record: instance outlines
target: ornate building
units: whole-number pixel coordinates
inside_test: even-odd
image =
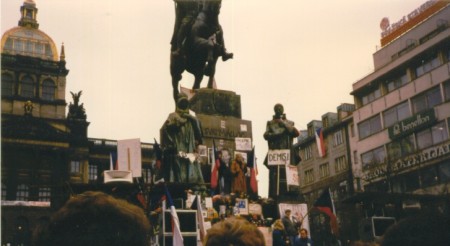
[[[80,101],[81,92],[72,93],[73,103],[69,103],[67,112],[66,90],[67,76],[70,72],[66,67],[64,48],[62,44],[59,55],[55,44],[51,37],[39,29],[36,4],[33,0],[25,0],[20,9],[21,16],[17,27],[12,28],[4,33],[1,40],[1,124],[1,174],[2,244],[10,243],[14,245],[29,245],[32,231],[39,224],[48,222],[50,214],[61,206],[71,196],[87,190],[100,190],[111,192],[111,187],[104,184],[102,173],[110,168],[110,153],[117,149],[117,140],[96,139],[88,138],[87,131],[89,123],[83,105]],[[147,189],[151,179],[150,165],[153,159],[153,144],[142,143],[142,179],[143,189]],[[135,195],[136,190],[135,184],[120,188],[121,196]],[[137,203],[136,197],[124,197]]]

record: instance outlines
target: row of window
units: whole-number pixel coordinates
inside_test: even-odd
[[[364,139],[389,127],[400,121],[412,116],[413,114],[417,114],[426,110],[431,109],[435,106],[443,102],[441,94],[440,85],[435,87],[397,105],[391,108],[386,110],[380,114],[363,121],[358,124],[359,139]],[[450,82],[446,82],[443,87],[445,101],[450,100]]]
[[[339,130],[333,133],[333,146],[336,147],[342,145],[344,142],[344,137],[343,139],[344,134],[343,134],[342,130]],[[300,150],[303,152],[303,156],[304,160],[308,160],[312,158],[313,157],[312,150],[312,145],[309,145],[304,148],[305,149]],[[325,151],[327,151],[327,145],[328,147],[327,139],[325,136],[324,139]]]
[[[15,54],[19,54],[27,56],[41,57],[45,59],[53,59],[53,53],[50,46],[49,42],[42,42],[38,40],[23,39],[10,37],[5,41],[4,52],[12,52]]]
[[[376,165],[384,163],[388,160],[394,161],[400,158],[411,154],[419,150],[425,149],[443,142],[449,139],[448,128],[446,125],[445,121],[441,121],[429,128],[409,135],[394,141],[386,145],[384,145],[364,153],[361,156],[362,165],[363,169],[366,169]]]
[[[29,199],[29,195],[30,191],[29,186],[28,186],[24,184],[21,184],[17,186],[16,193],[16,199],[14,200],[21,201],[28,201]],[[38,190],[38,201],[50,201],[51,195],[51,188],[49,187],[39,187]],[[2,186],[2,195],[1,199],[6,201],[7,193],[7,188],[3,183]]]
[[[91,163],[88,167],[88,175],[89,181],[97,181],[98,177],[98,174],[99,170],[98,165],[91,165]],[[144,183],[151,183],[152,177],[152,173],[150,168],[148,167],[143,167],[142,170],[142,176]],[[70,164],[70,172],[73,174],[77,174],[81,173],[81,162],[79,161],[71,161]]]
[[[36,98],[37,87],[36,83],[31,76],[24,76],[17,85],[18,87],[17,93],[21,96],[27,98]],[[44,100],[51,101],[55,100],[56,92],[56,85],[54,81],[50,79],[45,79],[42,83],[40,87],[40,98]],[[15,95],[15,87],[16,85],[13,78],[10,74],[2,74],[2,84],[1,82],[2,90],[2,96],[10,96]]]
[[[348,169],[347,161],[345,156],[341,156],[337,158],[336,157],[334,164],[335,169],[335,173],[339,173],[344,171]],[[330,167],[329,163],[325,163],[320,165],[319,166],[319,171],[318,169],[319,174],[319,178],[322,179],[326,178],[330,176]],[[310,184],[314,182],[315,180],[314,170],[312,167],[311,169],[305,170],[304,173],[304,184]]]
[[[393,192],[398,193],[411,192],[422,188],[422,189],[440,184],[445,184],[450,182],[450,162],[443,162],[443,163],[411,172],[408,172],[407,174],[395,176],[395,178],[388,180],[384,180],[380,182],[372,184],[367,185],[365,188],[366,191]]]
[[[366,105],[374,101],[382,96],[384,92],[388,93],[401,87],[405,85],[416,78],[418,78],[423,75],[440,66],[446,62],[450,61],[450,48],[447,47],[443,52],[442,59],[440,59],[440,52],[437,51],[433,53],[428,54],[418,61],[410,66],[414,68],[408,73],[409,69],[403,69],[399,71],[395,71],[387,75],[387,78],[380,79],[384,82],[377,85],[372,89],[359,97],[361,105],[362,106]],[[412,76],[408,76],[409,73]]]

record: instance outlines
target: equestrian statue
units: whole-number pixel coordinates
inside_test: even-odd
[[[199,89],[204,75],[209,77],[207,88],[213,88],[214,76],[218,57],[222,57],[223,62],[233,57],[233,54],[227,52],[225,47],[222,28],[219,22],[219,16],[221,5],[221,0],[174,0],[175,3],[176,17],[174,30],[171,42],[170,69],[172,78],[173,94],[174,100],[176,101],[179,93],[178,86],[179,82],[182,78],[182,74],[185,70],[194,75],[195,79],[192,89]]]

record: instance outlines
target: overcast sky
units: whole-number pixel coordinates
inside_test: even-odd
[[[268,173],[262,162],[267,150],[267,143],[263,137],[267,120],[271,120],[274,104],[283,103],[288,118],[296,123],[296,127],[302,131],[311,120],[320,120],[322,115],[328,112],[335,112],[340,103],[354,103],[350,94],[353,83],[373,71],[372,55],[380,45],[380,20],[387,16],[392,24],[422,5],[427,0],[326,0],[318,1],[286,0],[223,0],[220,17],[227,49],[235,54],[235,58],[226,62],[219,61],[217,65],[216,81],[219,89],[234,91],[241,96],[243,119],[252,121],[253,137],[259,168],[259,183],[260,195],[267,197]],[[92,138],[123,139],[140,138],[142,142],[152,142],[155,137],[159,142],[159,129],[174,108],[169,67],[170,40],[175,18],[174,0],[111,0],[103,1],[81,0],[35,0],[38,10],[39,29],[52,37],[59,50],[64,42],[67,66],[70,71],[67,77],[66,100],[72,102],[71,92],[84,91],[79,101],[84,103],[90,124],[88,136]],[[1,0],[1,27],[2,33],[16,26],[20,18],[20,10],[23,0]],[[192,87],[193,77],[186,72],[181,84],[186,87]],[[206,87],[206,79],[201,85]]]

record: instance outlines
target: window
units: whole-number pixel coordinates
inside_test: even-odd
[[[39,190],[39,201],[50,201],[51,199],[51,188],[49,187],[40,187]]]
[[[14,86],[14,82],[13,77],[9,74],[2,74],[1,84],[2,90],[2,96],[9,96],[13,95],[14,91],[13,92]]]
[[[383,113],[384,125],[385,128],[391,126],[397,122],[407,118],[411,116],[411,113],[410,113],[408,101],[406,101],[392,108],[387,110]]]
[[[346,161],[346,157],[344,156],[342,156],[335,159],[335,172],[338,173],[343,171],[347,169]]]
[[[98,170],[98,166],[96,165],[89,165],[89,180],[91,181],[95,181],[97,180]]]
[[[308,169],[310,170],[306,170],[305,173],[305,184],[309,184],[313,182],[314,182],[314,176],[313,169]]]
[[[429,186],[437,185],[438,183],[438,177],[436,167],[433,166],[433,167],[428,168],[421,171],[421,184],[422,188],[431,187]]]
[[[35,89],[34,82],[32,78],[28,76],[26,76],[22,79],[21,84],[21,86],[20,95],[24,97],[34,97],[35,93]]]
[[[450,100],[450,81],[448,81],[444,83],[444,93],[445,99],[446,101]]]
[[[28,201],[29,191],[29,190],[28,186],[24,184],[20,184],[17,188],[16,196],[16,200],[21,201]]]
[[[386,154],[383,146],[380,147],[375,149],[367,152],[361,155],[363,169],[371,167],[371,166],[379,164],[384,163],[386,156]]]
[[[432,127],[424,130],[416,134],[417,145],[418,149],[423,149],[428,147],[442,142],[448,139],[448,136],[447,129],[445,126],[445,122],[440,122]]]
[[[416,69],[416,77],[419,77],[428,72],[432,70],[440,65],[440,61],[438,57],[437,53],[425,58],[424,58]]]
[[[4,184],[3,182],[1,185],[1,193],[2,191],[1,196],[1,200],[6,200],[7,192],[7,188]]]
[[[380,97],[381,97],[381,91],[378,87],[377,89],[371,92],[364,96],[362,96],[362,105],[365,105],[375,100]]]
[[[81,169],[81,165],[80,161],[71,161],[70,164],[70,172],[73,173],[80,173]]]
[[[403,73],[403,74],[393,78],[394,79],[391,79],[387,80],[387,86],[388,92],[390,92],[408,83],[408,77],[406,73]]]
[[[450,182],[450,162],[448,162],[440,164],[438,168],[440,170],[438,171],[439,175],[440,183],[445,183]]]
[[[387,145],[388,155],[389,159],[392,160],[397,160],[403,157],[411,154],[416,150],[414,140],[414,135],[410,135],[408,136],[392,142]]]
[[[305,147],[304,151],[303,149],[304,153],[304,159],[307,160],[311,159],[312,157],[312,148],[310,144],[309,146]]]
[[[334,146],[337,146],[342,144],[343,142],[343,137],[342,130],[338,130],[340,131],[335,132],[333,136],[334,140]]]
[[[52,80],[48,79],[47,79],[43,81],[42,86],[42,99],[50,101],[53,101],[55,98],[55,92],[56,88],[55,84]]]
[[[411,101],[412,101],[413,113],[416,114],[425,110],[433,108],[435,105],[439,104],[443,101],[442,100],[439,87],[436,87],[418,96],[414,97]]]
[[[324,163],[326,164],[321,164],[319,167],[319,176],[321,179],[330,176],[329,165],[328,163]]]
[[[33,53],[33,49],[34,43],[30,41],[26,41],[25,46],[25,52],[27,53],[31,53],[29,54]]]
[[[404,176],[404,181],[405,191],[410,192],[416,190],[420,188],[419,177],[418,173],[416,172],[412,172],[407,174]]]
[[[382,127],[381,126],[381,122],[380,115],[378,115],[376,116],[371,118],[360,123],[358,127],[360,140],[367,137],[371,135],[380,131],[381,131]]]
[[[151,183],[152,177],[151,169],[148,167],[143,167],[142,170],[142,175],[144,183],[149,184]]]

